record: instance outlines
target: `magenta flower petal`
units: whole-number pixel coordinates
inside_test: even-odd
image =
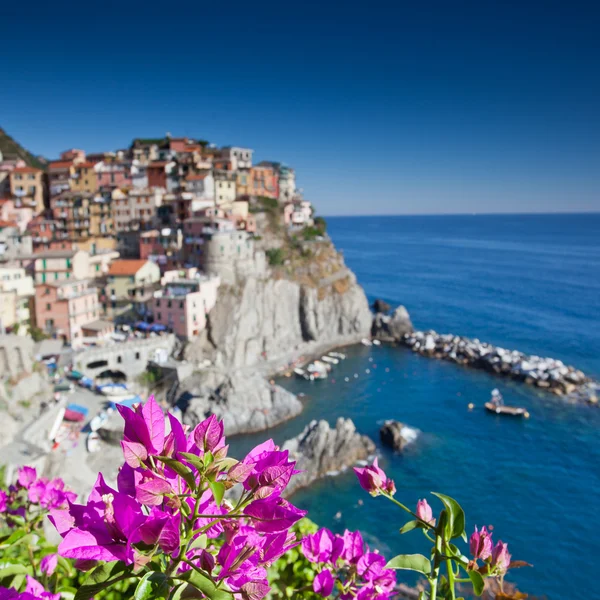
[[[146,447],[140,443],[137,442],[121,441],[125,461],[131,468],[139,468],[148,457],[148,453]]]
[[[193,438],[198,448],[205,452],[212,452],[224,446],[224,429],[223,422],[218,420],[214,414],[203,421],[196,426],[193,432]]]
[[[326,597],[332,594],[334,584],[334,579],[331,573],[328,569],[323,569],[315,578],[313,582],[313,588],[314,592],[322,596]]]
[[[163,452],[165,433],[165,419],[163,411],[155,400],[154,396],[150,396],[146,403],[142,406],[142,416],[147,428],[151,446],[148,450],[155,454],[159,454]]]
[[[157,506],[161,504],[163,500],[163,496],[168,493],[172,493],[173,491],[170,484],[165,480],[158,477],[154,477],[138,485],[136,491],[136,499],[143,504],[150,506]]]
[[[46,556],[41,560],[40,564],[40,568],[41,572],[48,576],[52,575],[56,569],[58,564],[58,554],[54,553]]]
[[[255,500],[244,509],[244,514],[252,518],[254,527],[257,532],[266,533],[273,533],[283,531],[288,529],[295,523],[307,514],[307,512],[299,509],[281,498],[270,498],[262,500]]]
[[[492,537],[485,527],[482,527],[479,532],[476,526],[474,531],[469,540],[470,551],[473,557],[477,559],[485,560],[492,555]]]
[[[27,466],[24,466],[19,469],[18,473],[18,477],[17,481],[20,486],[27,489],[36,481],[37,477],[37,472],[35,468]]]
[[[510,565],[511,560],[511,556],[508,552],[508,545],[499,540],[493,549],[492,554],[492,567],[495,567],[500,574],[505,573],[508,569]]]

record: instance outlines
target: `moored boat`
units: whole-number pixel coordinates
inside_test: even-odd
[[[498,405],[492,402],[486,402],[485,407],[487,411],[500,415],[503,415],[519,417],[529,418],[529,412],[525,408],[519,407],[514,407],[502,405]]]
[[[326,355],[325,355],[321,357],[321,360],[327,363],[334,364],[338,364],[339,362],[339,360],[337,358]]]
[[[88,436],[86,442],[87,449],[89,453],[97,453],[100,449],[100,435],[96,432],[91,432]]]

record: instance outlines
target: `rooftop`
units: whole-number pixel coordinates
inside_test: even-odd
[[[48,166],[49,166],[49,169],[54,169],[67,168],[73,165],[73,161],[51,161]]]
[[[42,171],[43,170],[31,167],[17,167],[11,172],[14,173],[41,173]]]
[[[74,257],[78,250],[68,249],[63,250],[47,250],[42,252],[36,253],[33,256],[34,259],[57,258],[70,258]]]
[[[82,329],[97,331],[101,331],[109,327],[114,327],[114,323],[110,321],[104,320],[96,320],[82,325]]]
[[[114,261],[110,266],[108,273],[109,276],[128,276],[135,275],[142,267],[148,263],[148,260],[134,259],[123,259]]]

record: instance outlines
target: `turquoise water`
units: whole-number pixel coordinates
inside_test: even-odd
[[[559,398],[479,372],[419,356],[403,348],[357,346],[348,351],[348,357],[326,382],[283,381],[292,391],[307,394],[303,415],[269,432],[279,442],[298,433],[312,418],[324,418],[333,424],[338,416],[352,417],[359,430],[377,440],[380,422],[393,417],[423,431],[421,438],[401,456],[381,448],[383,468],[396,480],[398,499],[412,506],[429,491],[440,491],[456,497],[465,508],[469,526],[493,525],[495,537],[507,542],[514,557],[532,563],[535,568],[516,571],[509,577],[525,591],[553,599],[592,598],[587,588],[600,522],[600,409],[566,406]],[[328,219],[331,236],[370,297],[407,305],[416,327],[467,335],[507,347],[562,359],[600,378],[600,215],[523,216],[383,217]],[[337,530],[359,528],[386,553],[428,551],[420,534],[397,535],[403,516],[382,498],[371,499],[360,489],[352,473],[327,478],[293,498],[317,522]],[[486,414],[481,407],[493,387],[499,387],[508,403],[526,406],[533,416],[527,421],[504,419]],[[238,453],[267,436],[262,434],[232,440]],[[469,401],[477,405],[471,413],[466,409]]]

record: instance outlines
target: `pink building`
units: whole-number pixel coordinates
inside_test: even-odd
[[[14,199],[0,199],[0,221],[11,221],[15,223],[22,234],[27,228],[34,216],[34,209],[28,206],[22,206],[19,200],[15,201]]]
[[[186,340],[192,339],[206,328],[206,316],[216,303],[220,277],[212,277],[201,277],[194,279],[180,279],[167,283],[162,290],[155,292],[152,309],[155,323],[163,325],[174,332],[179,337]]]
[[[70,342],[73,347],[81,346],[83,339],[85,326],[98,320],[100,312],[97,290],[95,287],[90,287],[90,282],[81,280],[77,281],[67,281],[37,285],[35,289],[35,313],[37,326],[49,335]]]
[[[133,185],[132,178],[129,166],[125,163],[121,162],[103,162],[95,164],[95,169],[97,177],[97,184],[98,188],[119,188],[130,187]]]

